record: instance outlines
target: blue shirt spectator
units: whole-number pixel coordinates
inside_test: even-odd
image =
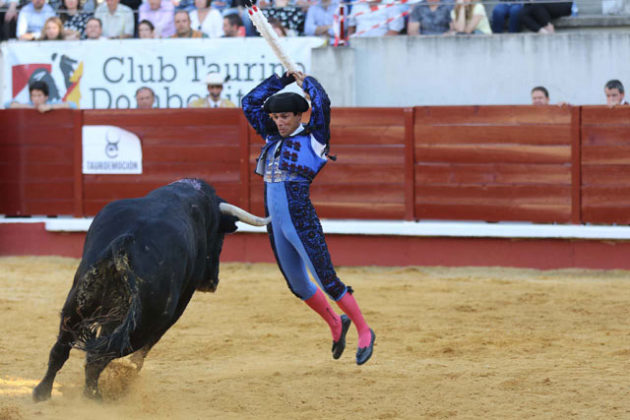
[[[44,24],[48,18],[56,16],[55,12],[52,7],[45,3],[45,0],[31,0],[31,3],[23,7],[20,11],[18,15],[16,33],[17,38],[21,40],[30,40],[37,39],[40,37]]]
[[[415,4],[410,14],[407,32],[408,35],[436,35],[443,34],[449,31],[451,18],[450,16],[451,6],[445,4],[440,0],[428,0]]]
[[[335,35],[334,28],[334,15],[338,13],[339,7],[338,1],[333,2],[330,0],[320,0],[318,4],[312,5],[307,11],[304,29],[304,34],[308,36],[314,36],[329,35],[333,40]]]

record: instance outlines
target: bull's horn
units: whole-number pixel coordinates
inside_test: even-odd
[[[237,217],[241,221],[248,224],[256,226],[262,226],[266,225],[271,221],[271,217],[263,218],[254,215],[236,206],[223,202],[219,204],[219,208],[222,214],[231,215]]]

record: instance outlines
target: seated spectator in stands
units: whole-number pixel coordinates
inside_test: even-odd
[[[628,102],[624,100],[625,94],[624,85],[618,80],[614,79],[607,82],[604,88],[604,90],[608,107],[614,107],[620,105],[628,105]]]
[[[63,25],[61,19],[55,16],[47,19],[40,35],[40,40],[64,40],[63,31]]]
[[[319,0],[319,2],[311,6],[307,11],[304,26],[304,34],[308,36],[328,36],[333,41],[335,36],[334,26],[334,16],[338,13],[339,7],[338,1],[333,2],[332,0]]]
[[[85,32],[86,39],[91,40],[95,40],[106,39],[102,35],[102,21],[98,18],[93,17],[87,20]]]
[[[16,28],[16,22],[18,14],[18,0],[0,0],[0,41],[7,40],[11,38],[15,38]]]
[[[135,97],[137,104],[137,109],[152,109],[155,101],[155,94],[153,90],[148,87],[144,86],[139,88],[136,92]]]
[[[189,105],[190,108],[234,108],[237,106],[227,98],[221,98],[224,83],[224,79],[219,73],[209,73],[206,77],[205,82],[208,92],[208,96],[191,101]]]
[[[496,5],[492,11],[492,22],[491,27],[493,33],[503,33],[505,28],[506,19],[508,32],[513,33],[520,32],[521,28],[520,14],[523,4],[515,2],[515,0],[500,0],[500,2]]]
[[[175,12],[174,20],[175,28],[175,34],[170,37],[173,38],[208,38],[205,34],[200,31],[191,29],[191,24],[190,17],[188,12],[184,10],[179,11]]]
[[[570,16],[573,2],[551,3],[533,2],[535,3],[525,3],[519,14],[519,20],[530,31],[542,34],[551,34],[555,32],[555,29],[550,20],[564,16]]]
[[[415,4],[411,11],[407,28],[407,35],[437,35],[449,32],[451,19],[450,14],[452,7],[444,3],[440,0],[427,0]]]
[[[155,38],[155,31],[154,33],[155,28],[153,24],[149,21],[147,20],[141,20],[138,25],[138,38],[143,39],[151,39]]]
[[[243,22],[241,18],[238,14],[230,14],[223,17],[223,27],[224,37],[245,37],[246,33],[245,28]]]
[[[30,4],[23,6],[18,15],[16,33],[17,38],[21,40],[31,40],[38,39],[41,35],[44,24],[48,18],[57,16],[50,5],[46,4],[46,0],[31,0]]]
[[[219,38],[223,36],[223,18],[220,11],[212,7],[212,0],[195,0],[194,3],[197,8],[190,13],[191,27],[194,29],[202,32],[210,38]]]
[[[63,23],[63,32],[65,40],[77,40],[85,37],[85,27],[88,20],[92,14],[81,11],[79,0],[64,0],[64,1],[60,8],[58,13],[60,18]]]
[[[270,20],[273,18],[277,19],[283,28],[285,28],[287,36],[297,36],[305,31],[305,22],[306,14],[302,8],[295,5],[290,5],[288,0],[275,0],[273,6],[263,9],[261,9],[263,14]]]
[[[531,91],[531,95],[532,105],[540,106],[549,105],[549,95],[548,91],[545,87],[541,86],[535,86]]]
[[[286,37],[287,35],[287,31],[283,26],[281,22],[277,19],[277,18],[273,17],[268,19],[269,23],[279,37]]]
[[[120,3],[120,0],[105,0],[105,2],[98,6],[94,14],[94,16],[100,19],[102,24],[102,35],[107,38],[113,39],[126,38],[131,38],[134,34],[135,27],[134,14],[131,8]]]
[[[404,20],[397,7],[385,7],[381,0],[377,0],[366,3],[359,3],[353,6],[351,17],[348,19],[349,35],[356,34],[361,37],[371,37],[392,36],[399,35],[400,31],[404,28]]]
[[[145,20],[150,21],[154,27],[156,38],[168,38],[175,34],[174,17],[174,7],[170,0],[146,0],[139,8],[139,21]]]
[[[35,109],[42,113],[50,111],[54,109],[63,109],[74,108],[73,104],[59,101],[53,101],[49,100],[49,88],[45,81],[38,80],[30,83],[29,90],[30,100],[28,104],[24,104],[13,101],[8,106],[8,108],[17,109]]]
[[[481,2],[474,2],[471,0],[456,0],[456,4],[454,8],[451,12],[451,32],[458,34],[491,34],[492,32],[484,7]]]

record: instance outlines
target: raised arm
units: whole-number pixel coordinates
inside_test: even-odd
[[[310,76],[306,76],[302,84],[302,89],[310,96],[311,102],[311,117],[308,126],[311,132],[317,141],[324,145],[328,144],[330,136],[330,101],[325,91],[316,79]]]
[[[294,77],[285,74],[281,78],[274,74],[262,82],[245,96],[242,98],[242,107],[245,115],[249,123],[256,131],[260,135],[264,138],[268,135],[276,133],[277,129],[275,125],[267,113],[262,108],[266,100],[275,93],[281,90],[286,86],[295,81]]]

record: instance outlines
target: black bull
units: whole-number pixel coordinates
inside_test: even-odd
[[[99,375],[111,360],[133,353],[132,359],[140,370],[144,358],[152,347],[183,313],[195,290],[214,291],[218,284],[219,258],[225,233],[235,232],[237,217],[248,224],[265,225],[269,220],[259,218],[223,202],[209,185],[198,179],[185,179],[154,190],[142,198],[119,200],[108,204],[96,216],[87,233],[81,262],[76,272],[73,284],[62,310],[59,335],[50,352],[48,368],[44,378],[32,393],[36,402],[50,398],[54,377],[68,358],[71,347],[86,351],[85,380],[85,396],[100,398],[97,384]]]

